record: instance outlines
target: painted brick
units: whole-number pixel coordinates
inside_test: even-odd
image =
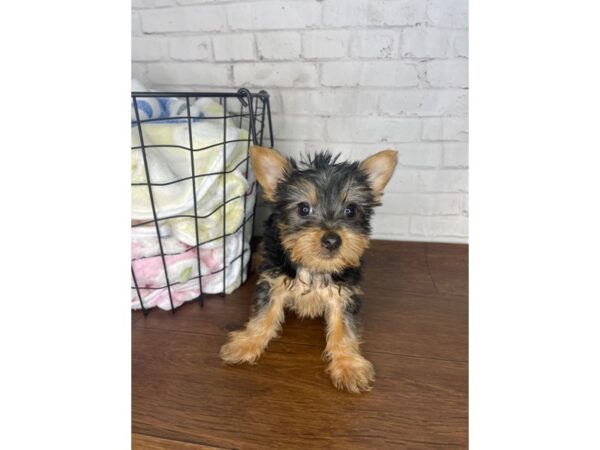
[[[298,114],[339,115],[371,115],[377,113],[377,93],[366,91],[344,90],[328,90],[324,91],[285,91],[283,98],[285,112],[291,114]]]
[[[465,117],[448,117],[444,118],[439,118],[423,119],[423,127],[422,140],[427,141],[464,141],[468,140],[468,119]]]
[[[301,38],[298,32],[274,32],[270,33],[258,34],[256,37],[259,59],[276,60],[280,60],[299,59],[301,52]]]
[[[234,84],[238,86],[244,85],[262,87],[307,87],[316,86],[318,82],[318,75],[316,65],[311,63],[299,63],[263,63],[237,64],[233,66]]]
[[[207,63],[164,63],[149,63],[147,66],[147,76],[150,81],[155,84],[185,85],[218,86],[222,86],[229,83],[228,74],[228,69],[226,65]]]
[[[409,216],[402,216],[391,214],[376,213],[373,217],[372,222],[374,232],[372,236],[374,238],[383,238],[391,236],[393,237],[402,236],[406,236],[409,232]]]
[[[443,164],[444,167],[453,168],[467,168],[469,164],[468,145],[467,143],[444,143]]]
[[[385,30],[371,29],[369,30],[359,30],[353,34],[350,49],[350,56],[354,57],[375,58],[392,58],[398,55],[399,37],[399,32],[394,30]]]
[[[324,86],[339,87],[363,86],[370,87],[406,87],[417,86],[419,82],[416,66],[398,61],[345,61],[341,62],[332,62],[322,63],[322,69],[321,82]]]
[[[273,123],[274,129],[277,129],[277,139],[300,140],[315,140],[324,141],[324,123],[322,120],[316,121],[310,117],[302,116],[293,116],[285,114],[286,115],[273,115]]]
[[[362,74],[360,81],[360,86],[401,87],[416,87],[419,83],[419,79],[416,65],[408,64],[398,61],[370,61],[364,63]]]
[[[221,6],[208,5],[210,6],[147,10],[140,11],[143,32],[148,33],[187,32],[201,32],[224,31],[227,26],[225,9]]]
[[[321,68],[321,82],[322,86],[341,87],[357,86],[361,79],[363,64],[362,62],[354,61],[339,61],[341,62],[322,63]]]
[[[400,193],[415,192],[417,185],[419,172],[415,170],[406,170],[406,169],[397,167],[392,177],[388,183],[386,187],[386,192],[391,193]]]
[[[419,173],[418,188],[419,192],[468,192],[468,170],[441,170],[433,171],[429,171],[423,171]]]
[[[404,143],[400,144],[393,144],[389,146],[399,152],[398,161],[399,166],[419,168],[436,168],[441,165],[443,150],[443,145],[440,143]]]
[[[137,36],[142,34],[142,28],[140,15],[138,11],[132,11],[131,18],[131,24],[132,36]]]
[[[462,194],[430,194],[396,193],[390,192],[386,186],[386,191],[383,196],[382,205],[378,211],[390,214],[406,214],[429,215],[456,215],[461,214],[463,203]]]
[[[165,43],[164,39],[145,36],[143,37],[132,37],[132,61],[158,61],[165,55]]]
[[[407,90],[384,93],[380,94],[379,106],[382,114],[399,115],[430,116],[457,115],[466,115],[468,107],[468,91],[464,90]]]
[[[235,3],[237,4],[227,5],[227,15],[230,27],[235,30],[260,30],[279,29],[286,30],[298,28],[314,27],[320,23],[321,7],[319,2],[266,1],[268,2]]]
[[[455,59],[451,60],[435,60],[426,63],[427,80],[432,87],[453,87],[464,88],[468,87],[468,61],[465,59]]]
[[[215,60],[220,61],[251,61],[255,59],[254,44],[254,38],[252,34],[228,34],[226,35],[215,35],[213,38],[213,44]]]
[[[422,0],[371,0],[368,5],[368,22],[370,25],[383,26],[401,26],[416,25],[424,22],[426,17],[426,2]]]
[[[174,4],[174,0],[132,0],[131,4],[134,9],[153,8],[170,6]]]
[[[295,158],[297,160],[302,160],[305,156],[305,145],[304,141],[300,140],[288,140],[278,139],[276,143],[276,147],[278,151],[285,155],[289,157]]]
[[[463,28],[468,28],[468,0],[428,0],[427,9],[427,20],[430,25],[442,27]]]
[[[187,61],[204,61],[208,60],[212,57],[211,42],[209,37],[202,36],[198,37],[173,37],[169,38],[169,53],[172,59]]]
[[[146,76],[147,64],[138,62],[132,62],[131,74],[132,78],[139,80],[144,86],[148,86],[151,84]]]
[[[401,55],[404,57],[429,58],[444,58],[451,54],[454,36],[453,31],[441,29],[420,27],[404,29],[402,35],[402,42]]]
[[[327,119],[327,136],[330,140],[340,142],[358,142],[371,143],[378,142],[382,143],[393,142],[409,142],[417,140],[421,129],[421,124],[419,120],[413,119],[391,118],[376,118],[372,117],[356,118],[336,118]]]
[[[345,30],[335,31],[337,30],[327,30],[325,31],[309,31],[304,33],[302,38],[303,54],[305,58],[317,59],[332,58],[339,58],[347,55],[350,39],[350,32]]]
[[[323,23],[328,26],[346,26],[367,25],[367,17],[369,0],[328,0],[323,3]]]
[[[456,31],[454,37],[453,44],[453,48],[455,56],[468,57],[468,33],[465,29],[460,31]]]
[[[176,0],[177,3],[181,5],[194,5],[199,4],[214,3],[215,0]]]
[[[410,232],[415,235],[427,238],[436,237],[446,237],[450,236],[461,237],[466,237],[468,234],[468,219],[464,217],[430,216],[411,216]]]

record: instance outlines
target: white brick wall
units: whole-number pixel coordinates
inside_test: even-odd
[[[468,0],[134,0],[132,18],[132,71],[134,76],[154,88],[172,90],[228,90],[246,86],[252,89],[265,88],[271,93],[276,148],[294,156],[327,148],[350,159],[361,159],[378,150],[392,148],[400,151],[400,162],[374,221],[374,236],[380,238],[429,241],[466,242],[468,235]],[[260,205],[259,212],[264,215],[266,209]]]

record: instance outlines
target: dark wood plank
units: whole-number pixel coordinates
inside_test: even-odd
[[[160,438],[152,436],[144,435],[133,433],[132,438],[132,449],[135,450],[222,450],[222,447],[209,446],[191,443]]]
[[[132,403],[134,432],[207,445],[248,449],[294,449],[331,448],[335,449],[390,448],[417,449],[466,448],[467,432],[467,367],[466,363],[406,357],[374,353],[365,353],[375,366],[377,378],[373,391],[357,396],[334,389],[324,371],[320,347],[274,341],[256,366],[228,367],[218,359],[218,350],[225,340],[224,336],[210,336],[137,327],[133,330],[133,376]]]
[[[144,317],[143,311],[141,310],[132,310],[131,321],[132,328],[135,327],[136,323],[137,322]]]
[[[429,273],[425,247],[425,243],[386,241],[373,240],[365,255],[365,270],[362,284],[363,288],[373,287],[382,292],[393,294],[400,292],[408,292],[426,294],[435,294],[437,290]]]
[[[443,294],[460,295],[468,295],[468,245],[446,244],[434,244],[428,243],[426,246],[426,255],[429,269],[432,280],[435,285],[438,292]]]

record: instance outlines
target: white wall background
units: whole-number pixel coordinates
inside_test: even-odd
[[[228,90],[246,86],[252,90],[267,89],[271,95],[276,148],[289,156],[328,148],[351,159],[361,159],[378,150],[389,148],[400,150],[400,163],[374,219],[374,237],[387,239],[456,242],[467,242],[468,228],[468,31],[467,0],[281,0],[277,1],[229,0],[133,0],[132,29],[132,74],[151,88],[165,90]]]

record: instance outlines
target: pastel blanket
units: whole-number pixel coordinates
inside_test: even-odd
[[[152,191],[157,217],[164,218],[182,213],[193,208],[192,155],[193,153],[196,198],[201,200],[214,184],[218,182],[219,176],[210,174],[239,167],[247,156],[248,144],[248,131],[229,126],[225,135],[228,142],[223,144],[224,135],[223,128],[210,121],[194,122],[191,127],[194,152],[189,151],[190,140],[188,124],[170,123],[166,124],[148,123],[141,126],[146,156],[148,173],[152,184]],[[132,185],[131,194],[132,218],[138,220],[153,219],[153,215],[143,155],[140,145],[140,126],[132,128],[132,152],[131,169]],[[224,157],[227,164],[223,165]]]
[[[185,245],[172,236],[162,236],[161,241],[165,258],[165,262],[174,308],[184,302],[198,297],[201,291],[199,281],[198,260],[199,258],[203,293],[223,293],[223,267],[225,267],[225,292],[230,293],[245,280],[245,274],[250,252],[248,244],[243,244],[241,231],[226,238],[225,253],[222,246],[211,248],[200,247],[199,249]],[[156,236],[145,236],[137,230],[132,237],[132,271],[136,278],[132,282],[131,307],[135,309],[141,308],[139,295],[141,295],[144,307],[149,308],[156,306],[166,309],[171,309],[163,261]],[[244,254],[242,259],[242,248]]]

